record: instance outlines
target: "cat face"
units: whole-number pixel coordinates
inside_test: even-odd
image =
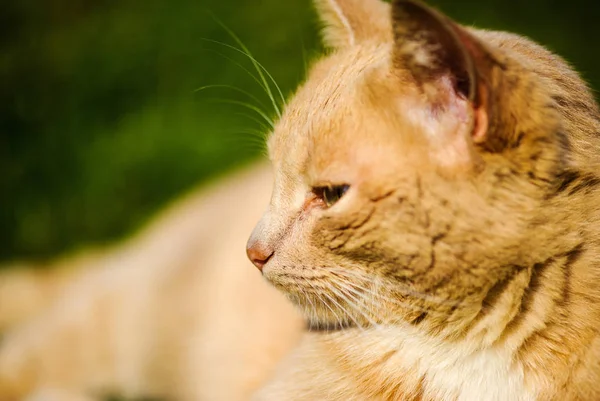
[[[533,266],[558,252],[561,245],[554,242],[557,233],[539,227],[559,218],[547,203],[564,160],[558,117],[533,73],[449,19],[418,3],[398,0],[391,5],[375,0],[317,1],[318,8],[326,24],[325,39],[336,51],[313,67],[308,79],[289,103],[267,144],[276,177],[271,202],[248,242],[248,254],[266,278],[304,311],[312,329],[373,328],[383,325],[416,325],[451,335],[475,324],[501,288],[527,280]],[[526,102],[530,106],[526,112],[514,102]]]

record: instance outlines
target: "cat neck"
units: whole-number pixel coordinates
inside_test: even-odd
[[[574,360],[583,360],[595,333],[594,327],[599,318],[591,306],[600,302],[600,293],[590,287],[600,279],[599,268],[593,268],[600,260],[598,249],[579,245],[548,260],[521,271],[496,290],[494,304],[485,315],[475,318],[462,337],[451,341],[446,337],[424,333],[423,328],[409,324],[362,329],[356,328],[327,333],[315,333],[311,335],[321,355],[353,381],[356,389],[364,389],[366,398],[377,399],[421,397],[425,399],[482,399],[493,400],[512,399],[517,400],[544,399],[542,394],[555,394],[556,384],[566,380]],[[542,371],[540,363],[546,367]]]
[[[338,333],[316,334],[315,343],[322,347],[321,354],[327,357],[330,363],[345,374],[346,379],[352,381],[353,387],[363,392],[362,399],[439,399],[534,400],[535,391],[527,388],[524,379],[524,370],[521,364],[511,364],[511,354],[501,347],[474,351],[472,344],[462,341],[450,343],[433,336],[425,335],[415,327],[382,327],[362,332],[358,329]]]

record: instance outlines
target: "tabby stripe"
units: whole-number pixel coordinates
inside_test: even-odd
[[[572,268],[573,264],[578,261],[583,252],[583,244],[580,244],[566,254],[567,258],[563,268],[564,270],[564,282],[562,292],[562,299],[560,303],[563,305],[569,304],[571,292]]]
[[[583,245],[581,243],[563,256],[567,257],[565,262],[562,266],[564,274],[564,279],[562,295],[562,299],[556,303],[559,306],[564,306],[569,302],[571,285],[570,287],[572,272],[572,266],[579,258],[583,250]],[[556,322],[551,322],[543,329],[537,329],[526,338],[518,348],[518,352],[522,352],[527,346],[530,341],[537,336],[543,336],[544,330],[556,324]]]
[[[560,193],[565,192],[567,188],[569,188],[570,185],[581,177],[581,174],[577,171],[563,171],[558,177],[560,181],[561,181],[559,186],[556,191],[556,193]]]
[[[574,109],[594,117],[596,116],[595,111],[592,105],[588,103],[582,101],[578,99],[570,99],[562,95],[555,95],[551,97],[559,107],[563,109]]]
[[[309,332],[318,333],[323,333],[327,334],[328,333],[340,331],[356,327],[353,322],[346,321],[342,321],[342,325],[338,322],[334,323],[322,322],[315,322],[305,321],[305,330]]]
[[[562,299],[560,302],[564,304],[568,302],[570,293],[570,286],[572,266],[579,258],[583,251],[583,245],[579,244],[567,252],[561,254],[542,263],[538,263],[533,266],[529,283],[521,299],[521,303],[519,311],[506,327],[501,338],[504,338],[520,326],[527,317],[532,308],[535,297],[541,287],[545,271],[559,260],[565,258],[565,262],[553,267],[562,269],[563,273],[563,281]]]
[[[422,313],[410,323],[413,325],[418,325],[427,317],[428,313],[426,312],[422,312]]]
[[[577,193],[585,190],[592,189],[600,185],[600,177],[597,177],[589,175],[588,176],[582,177],[580,181],[574,186],[569,190],[569,195],[573,195]]]
[[[600,186],[600,177],[589,174],[585,174],[575,171],[564,171],[556,177],[560,180],[560,184],[553,195],[564,194],[566,191],[569,197],[583,191],[590,190]]]
[[[524,266],[514,266],[513,272],[509,276],[493,285],[488,291],[481,304],[481,307],[478,313],[469,324],[472,328],[474,326],[486,316],[490,313],[495,310],[497,304],[500,300],[502,295],[506,292],[510,285],[526,267]]]
[[[520,325],[530,311],[536,294],[541,285],[541,280],[548,267],[556,261],[553,257],[544,262],[534,264],[531,270],[529,282],[521,298],[519,310],[512,319],[506,326],[500,338],[501,339],[509,334]]]

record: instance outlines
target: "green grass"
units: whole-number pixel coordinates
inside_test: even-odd
[[[23,258],[44,258],[86,245],[109,242],[133,232],[168,201],[206,179],[257,157],[262,152],[255,131],[267,131],[255,120],[261,116],[238,102],[259,103],[238,90],[218,87],[195,91],[202,86],[231,85],[256,97],[270,117],[276,116],[270,97],[248,72],[258,75],[252,61],[218,41],[237,47],[241,45],[211,16],[212,12],[230,28],[275,78],[286,97],[303,78],[306,52],[309,58],[320,52],[310,0],[239,2],[232,0],[191,0],[138,2],[133,0],[53,0],[45,2],[30,0],[6,3],[0,18],[0,170],[0,260]],[[541,42],[568,58],[597,87],[600,82],[600,52],[595,51],[600,3],[585,0],[508,2],[504,0],[430,0],[464,23],[520,32]],[[228,99],[238,104],[227,104],[213,99]],[[279,98],[276,89],[271,97]]]

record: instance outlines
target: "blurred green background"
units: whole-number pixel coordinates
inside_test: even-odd
[[[247,72],[257,75],[247,57],[219,42],[238,46],[212,14],[234,31],[277,81],[287,96],[304,76],[305,61],[319,54],[316,19],[309,0],[145,0],[0,0],[0,260],[23,258],[41,259],[90,244],[100,244],[119,239],[139,227],[168,201],[202,181],[257,157],[262,151],[256,131],[266,131],[255,112],[236,102],[264,103],[264,110],[273,115],[268,96]],[[592,0],[559,1],[555,0],[431,0],[438,7],[465,24],[524,33],[570,60],[594,88],[600,86],[600,54],[598,50],[600,5]],[[257,98],[223,86],[196,91],[205,85],[232,85]]]

